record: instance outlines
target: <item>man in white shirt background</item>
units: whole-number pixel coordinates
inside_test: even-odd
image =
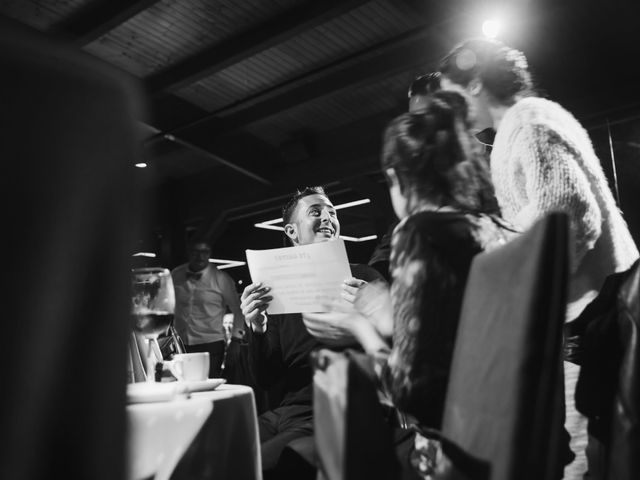
[[[210,378],[218,378],[222,376],[222,365],[226,346],[223,322],[224,315],[229,311],[233,314],[232,336],[241,338],[244,325],[244,318],[241,312],[239,299],[233,279],[225,272],[219,270],[209,262],[211,251],[209,244],[201,239],[189,242],[189,262],[175,268],[172,272],[176,299],[174,325],[184,344],[187,352],[208,352],[210,357]]]

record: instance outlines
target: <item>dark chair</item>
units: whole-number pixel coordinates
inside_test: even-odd
[[[576,389],[576,406],[589,420],[589,446],[587,450],[589,463],[589,475],[595,480],[630,480],[640,478],[640,259],[629,270],[611,275],[606,280],[598,296],[567,329],[579,339],[575,361],[582,366]]]
[[[4,311],[2,354],[5,363],[0,409],[0,430],[4,439],[0,455],[0,479],[29,480],[50,478],[111,480],[125,477],[125,401],[127,345],[129,330],[128,271],[134,232],[134,217],[139,204],[133,176],[137,141],[134,122],[141,117],[139,93],[131,81],[107,65],[92,59],[74,46],[62,44],[4,20],[0,25],[0,138],[3,273],[2,292]]]
[[[327,350],[320,350],[314,358],[314,435],[319,466],[319,477],[328,480],[369,479],[392,479],[400,477],[400,465],[394,453],[392,429],[378,397],[373,366],[369,357],[361,353],[348,350],[344,353],[338,353]]]
[[[564,431],[564,399],[562,353],[562,333],[566,304],[568,231],[566,216],[552,213],[521,236],[495,251],[481,254],[474,259],[467,284],[452,364],[441,434],[446,461],[439,470],[437,478],[509,480],[535,480],[561,478],[567,437]]]

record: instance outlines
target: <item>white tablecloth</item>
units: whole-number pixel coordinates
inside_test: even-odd
[[[222,385],[214,391],[193,393],[189,399],[183,397],[166,402],[133,404],[127,406],[127,413],[129,429],[129,451],[128,470],[130,479],[179,480],[216,479],[261,480],[260,447],[254,394],[250,387],[238,385]]]

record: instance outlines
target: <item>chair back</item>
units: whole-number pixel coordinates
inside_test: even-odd
[[[588,305],[575,321],[565,326],[569,335],[577,337],[576,361],[582,366],[575,393],[576,408],[589,419],[589,450],[602,452],[596,455],[590,455],[589,473],[596,480],[628,480],[640,478],[640,377],[640,259],[630,269],[610,275],[606,280],[596,299]]]
[[[314,355],[314,434],[319,464],[319,477],[329,480],[370,479],[390,479],[399,477],[399,466],[394,453],[391,428],[378,397],[373,367],[370,357],[364,354],[348,350],[344,353],[338,353],[328,350],[321,350]]]
[[[138,142],[134,122],[141,117],[138,88],[121,73],[81,52],[77,46],[63,44],[3,19],[0,23],[0,160],[3,164],[0,179],[0,203],[2,209],[3,295],[3,356],[5,363],[0,409],[0,428],[4,440],[0,455],[0,478],[19,480],[46,478],[85,479],[119,479],[125,475],[125,401],[129,297],[129,262],[133,247],[134,213],[138,205],[133,175]]]
[[[562,467],[560,457],[564,418],[562,347],[562,330],[566,309],[568,229],[566,216],[552,213],[516,239],[494,251],[479,254],[473,261],[465,293],[452,363],[442,427],[443,449],[454,468],[439,473],[439,478],[464,478],[502,480],[560,478]]]

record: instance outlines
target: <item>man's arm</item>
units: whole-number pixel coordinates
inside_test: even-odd
[[[278,315],[268,319],[268,326],[263,332],[256,331],[250,326],[247,330],[247,337],[249,344],[249,361],[256,380],[259,386],[264,389],[268,389],[278,382],[282,375],[284,369],[280,339]]]
[[[279,328],[279,315],[268,318],[265,312],[272,298],[269,294],[270,288],[259,282],[248,285],[244,290],[241,297],[241,309],[247,324],[247,338],[249,342],[249,360],[257,382],[262,388],[268,389],[279,380],[283,369],[283,364]]]

